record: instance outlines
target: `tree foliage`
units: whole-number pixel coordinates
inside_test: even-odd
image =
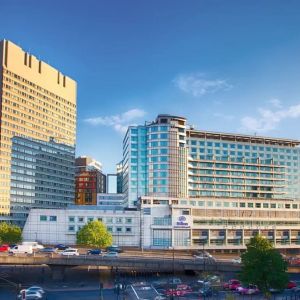
[[[241,281],[246,284],[255,284],[265,295],[269,295],[270,288],[281,290],[285,288],[288,282],[287,267],[287,262],[283,259],[281,255],[273,246],[269,240],[259,235],[255,235],[257,236],[251,238],[246,251],[241,257],[242,259],[242,271],[240,277]]]
[[[7,244],[14,244],[18,243],[22,241],[22,232],[20,228],[20,227],[5,222],[1,222],[0,225],[0,243]]]
[[[112,236],[107,230],[106,225],[101,222],[97,220],[89,222],[80,229],[77,233],[77,244],[93,247],[101,248],[102,247],[110,246],[112,243]]]

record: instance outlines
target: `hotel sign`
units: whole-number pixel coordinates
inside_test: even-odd
[[[188,228],[190,227],[187,221],[185,216],[179,216],[176,223],[174,227],[177,228]]]

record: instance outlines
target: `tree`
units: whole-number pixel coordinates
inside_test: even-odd
[[[100,248],[103,247],[110,246],[112,243],[112,236],[107,230],[106,225],[101,222],[97,220],[89,222],[80,229],[77,233],[77,242],[78,244],[87,246]]]
[[[255,235],[257,236],[251,238],[249,244],[247,244],[247,248],[246,252],[242,254],[242,271],[240,277],[241,281],[246,284],[253,284],[257,285],[264,295],[267,296],[270,294],[270,288],[281,290],[285,288],[288,282],[287,267],[287,263],[282,257],[278,250],[274,248],[270,241],[259,235]]]
[[[15,225],[9,224],[5,222],[1,222],[0,225],[0,243],[10,244],[14,244],[18,243],[22,241],[22,233],[21,228]]]

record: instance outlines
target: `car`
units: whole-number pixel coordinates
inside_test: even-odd
[[[190,286],[189,286],[185,284],[180,284],[175,287],[177,288],[171,288],[167,290],[166,290],[165,294],[168,296],[184,296],[188,294],[193,292],[193,291]]]
[[[182,280],[179,278],[173,277],[175,278],[171,278],[168,280],[168,284],[173,284],[176,285],[174,284],[178,285],[182,284]]]
[[[36,291],[40,293],[42,295],[46,294],[45,293],[45,291],[43,290],[44,289],[38,286],[32,286],[27,289],[25,290],[28,291]]]
[[[116,252],[108,252],[104,254],[103,257],[110,258],[117,258],[118,257],[118,253]]]
[[[53,247],[56,248],[58,250],[65,250],[69,248],[70,247],[63,244],[58,244]]]
[[[241,258],[235,258],[231,259],[231,262],[235,264],[241,264],[242,260],[241,262]]]
[[[122,253],[123,251],[120,247],[116,245],[113,245],[106,248],[107,253],[108,252],[113,252]]]
[[[101,255],[102,254],[102,250],[100,249],[91,249],[87,251],[87,255]]]
[[[287,285],[287,289],[292,289],[297,287],[297,286],[296,282],[293,281],[289,281]]]
[[[199,290],[199,294],[202,296],[207,297],[209,297],[213,295],[213,291],[211,287],[209,286],[204,286],[203,288]]]
[[[49,247],[45,247],[47,248],[44,248],[38,251],[41,253],[56,253],[57,251],[57,249],[55,248]]]
[[[259,292],[259,290],[256,285],[251,285],[251,284],[245,287],[241,286],[239,286],[236,290],[237,292],[242,295],[251,295],[258,294]]]
[[[204,253],[199,253],[195,255],[194,256],[195,259],[200,260],[214,260],[215,262],[215,259],[211,254],[207,252],[202,252]]]
[[[18,296],[18,299],[35,300],[41,299],[43,298],[42,294],[37,291],[31,291],[25,290],[21,290]]]
[[[241,284],[239,280],[235,279],[233,279],[229,280],[227,283],[226,282],[223,286],[224,289],[235,290],[240,286],[241,286]]]
[[[79,256],[79,254],[78,249],[73,248],[69,248],[65,250],[60,253],[61,255],[66,256]]]
[[[0,252],[8,252],[10,249],[9,245],[5,244],[4,244],[0,246]]]

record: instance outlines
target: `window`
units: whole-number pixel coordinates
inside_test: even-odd
[[[69,222],[75,222],[75,217],[73,216],[69,216]]]
[[[126,222],[127,224],[131,224],[132,222],[132,218],[126,218]]]
[[[116,230],[118,232],[122,232],[122,227],[117,227]]]
[[[71,232],[75,231],[75,226],[74,225],[70,225],[69,227],[68,225],[68,231],[72,231]]]
[[[94,218],[92,217],[88,217],[87,220],[88,222],[92,222]]]
[[[113,228],[111,227],[107,227],[108,232],[113,232]]]
[[[248,208],[253,208],[253,203],[248,203]]]
[[[47,216],[43,215],[40,215],[40,221],[47,221]]]
[[[132,228],[130,227],[126,227],[126,231],[127,233],[131,233],[132,232]]]
[[[84,217],[78,217],[78,222],[84,222]]]
[[[56,222],[57,220],[57,216],[50,216],[49,219],[49,221]]]
[[[189,210],[182,210],[182,215],[189,215],[189,213],[190,215]]]
[[[100,217],[98,217],[97,220],[101,222],[102,222],[102,218]]]
[[[122,221],[122,218],[116,218],[116,223],[122,223],[123,219]]]

